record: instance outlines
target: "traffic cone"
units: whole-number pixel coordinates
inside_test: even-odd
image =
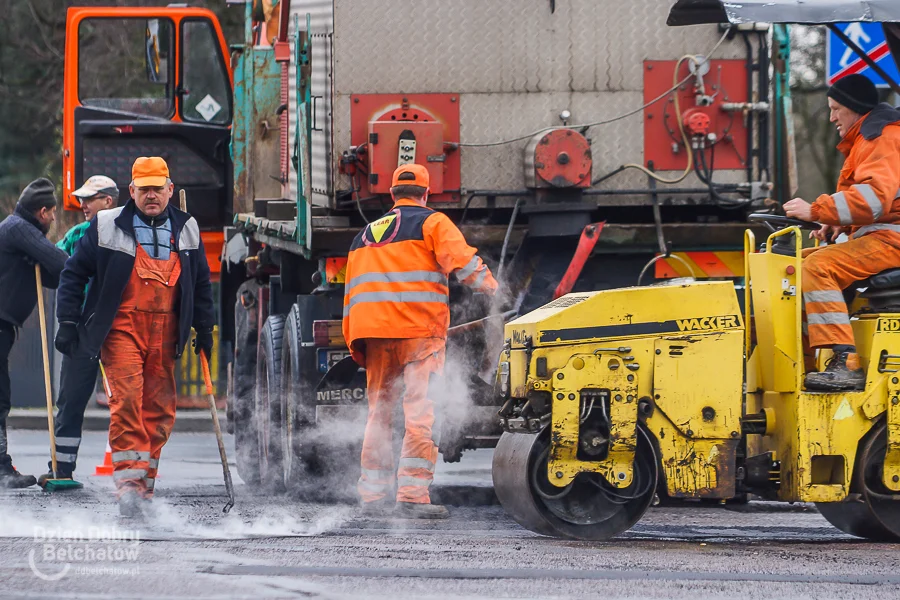
[[[108,441],[107,444],[103,464],[95,466],[95,476],[112,476],[114,471],[111,455],[111,448]]]

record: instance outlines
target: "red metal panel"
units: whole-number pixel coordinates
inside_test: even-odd
[[[390,193],[392,175],[398,164],[399,140],[403,132],[412,132],[416,141],[416,162],[428,168],[431,194],[439,194],[444,191],[443,178],[444,174],[442,124],[434,122],[371,121],[369,125],[368,163],[370,175],[377,175],[377,182],[369,181],[369,191],[375,193]],[[440,161],[430,160],[439,157]]]
[[[446,147],[447,143],[454,144],[459,142],[459,97],[455,94],[368,94],[352,96],[351,109],[351,145],[363,147],[368,144],[369,122],[404,123],[408,129],[417,123],[441,123],[443,127],[442,136],[445,158],[443,163],[435,162],[429,163],[422,149],[417,149],[417,162],[428,167],[432,176],[439,168],[442,173],[442,192],[432,194],[429,203],[458,202],[460,185],[460,156],[458,150]],[[387,164],[393,165],[386,174],[379,173],[379,183],[387,176],[388,182],[397,162],[397,147],[394,143],[392,163],[382,163],[387,171]],[[361,173],[359,180],[361,187],[360,194],[364,197],[378,192],[369,188],[368,177]],[[417,145],[419,135],[416,131]]]
[[[694,78],[682,85],[678,92],[681,115],[676,115],[672,95],[644,109],[644,163],[653,160],[655,170],[682,170],[686,167],[687,154],[682,141],[677,119],[690,111],[696,123],[698,112],[709,116],[709,132],[716,134],[718,141],[715,145],[715,169],[746,169],[747,130],[742,113],[727,113],[721,110],[722,102],[748,102],[746,63],[742,60],[711,60],[709,73],[704,76],[706,94],[714,97],[712,105],[700,108],[695,102]],[[644,103],[649,102],[671,88],[676,61],[646,60],[644,64]],[[687,60],[680,67],[678,80],[684,79],[689,73]],[[708,163],[711,150],[707,148],[706,155]],[[677,145],[677,152],[673,152],[673,144]]]

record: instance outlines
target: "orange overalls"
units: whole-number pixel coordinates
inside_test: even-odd
[[[443,372],[446,336],[449,323],[449,275],[454,274],[460,282],[477,292],[493,294],[499,286],[487,267],[448,217],[407,199],[399,199],[390,212],[367,226],[353,241],[346,269],[343,333],[355,361],[366,368],[369,411],[361,457],[361,475],[357,488],[364,503],[382,500],[390,490],[396,475],[398,502],[430,503],[429,491],[438,454],[438,442],[435,438],[435,406],[428,394],[429,381]],[[395,473],[391,440],[393,409],[402,398],[406,429],[398,468]]]
[[[119,495],[128,490],[135,490],[146,498],[152,497],[161,449],[168,439],[175,421],[176,405],[176,390],[174,374],[175,350],[178,339],[178,316],[176,311],[178,284],[181,268],[178,253],[173,250],[168,260],[154,259],[137,243],[134,269],[124,291],[119,309],[102,348],[101,356],[111,390],[109,439],[114,467],[114,479]]]
[[[835,194],[822,194],[811,206],[812,219],[820,223],[843,227],[851,239],[844,243],[828,245],[809,254],[802,262],[802,279],[804,310],[804,345],[806,349],[855,344],[847,307],[842,291],[854,283],[887,269],[900,267],[900,122],[896,121],[900,115],[889,106],[880,105],[851,127],[838,146],[845,159]],[[807,352],[807,365],[812,357]]]

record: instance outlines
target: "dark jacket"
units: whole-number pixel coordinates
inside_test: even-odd
[[[130,200],[124,207],[100,212],[91,222],[86,233],[78,242],[62,273],[57,299],[57,316],[60,322],[73,322],[79,324],[79,354],[98,355],[120,306],[122,296],[134,268],[136,249],[133,221],[136,207]],[[215,322],[210,273],[197,222],[193,217],[170,204],[167,208],[182,269],[179,281],[180,297],[176,310],[179,316],[179,339],[174,350],[176,358],[181,355],[189,339],[191,326],[200,331],[211,330]],[[92,282],[84,300],[85,286],[93,278]]]
[[[0,302],[0,320],[21,327],[33,310],[37,302],[36,282],[34,264],[41,264],[42,285],[47,288],[56,289],[67,257],[63,251],[55,247],[45,236],[40,223],[34,215],[17,206],[15,213],[9,216],[0,223]]]

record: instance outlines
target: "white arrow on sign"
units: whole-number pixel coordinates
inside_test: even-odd
[[[864,43],[868,43],[871,41],[871,37],[866,33],[861,23],[859,22],[852,22],[844,31],[845,35],[858,46],[862,47],[861,41]],[[846,68],[851,58],[856,55],[852,49],[847,47],[839,63],[841,68]]]

